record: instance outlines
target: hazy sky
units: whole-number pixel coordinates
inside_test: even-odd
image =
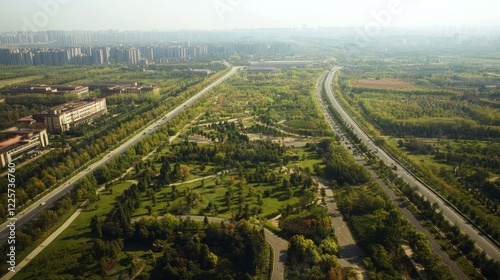
[[[300,27],[304,25],[310,27],[329,26],[366,26],[374,23],[378,19],[381,26],[401,26],[460,25],[484,26],[489,25],[500,26],[500,0],[454,0],[281,0],[71,0],[0,0],[0,31],[45,30],[103,30],[107,29],[136,30],[223,29],[274,27]]]

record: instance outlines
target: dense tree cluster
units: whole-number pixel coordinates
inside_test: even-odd
[[[46,107],[36,102],[33,103],[24,103],[14,104],[0,103],[0,118],[2,121],[0,124],[0,129],[3,130],[14,126],[19,125],[16,121],[17,119],[39,112]]]
[[[242,134],[238,128],[242,128],[240,125],[237,129],[235,122],[224,122],[214,123],[207,125],[207,130],[203,130],[199,127],[191,127],[191,133],[196,133],[199,135],[209,139],[212,141],[223,142],[235,143],[244,142],[248,142],[249,140],[248,135]]]
[[[308,239],[301,235],[294,235],[290,240],[290,247],[289,251],[290,257],[290,270],[286,275],[291,279],[312,279],[316,280],[329,279],[342,279],[342,275],[337,263],[337,257],[338,251],[336,241],[329,239],[324,239],[319,244],[310,239]]]
[[[102,234],[104,237],[113,239],[130,237],[133,232],[131,225],[131,216],[137,208],[139,208],[141,203],[140,192],[138,186],[134,184],[128,189],[124,193],[119,199],[115,206],[111,211],[106,219],[101,226]],[[98,233],[98,230],[94,231]]]
[[[255,124],[245,129],[245,132],[248,133],[259,133],[264,135],[268,135],[276,137],[280,137],[284,135],[283,133],[275,128],[258,124]]]
[[[323,175],[330,180],[336,180],[338,184],[342,184],[346,183],[352,185],[359,185],[368,182],[370,177],[365,168],[354,161],[350,160],[351,156],[346,150],[339,145],[332,139],[323,139],[317,146],[316,151],[320,157],[324,160],[326,165],[323,171]]]
[[[237,223],[210,223],[206,220],[205,225],[189,220],[177,220],[174,216],[167,214],[161,220],[153,219],[141,219],[134,224],[135,229],[131,240],[135,245],[140,244],[148,246],[153,246],[156,251],[162,251],[163,255],[157,260],[157,264],[152,272],[150,277],[173,279],[226,279],[230,277],[234,279],[249,279],[258,274],[265,273],[269,264],[269,253],[268,246],[265,240],[263,231],[245,221],[241,221]]]
[[[248,138],[243,136],[234,139],[234,143],[229,141],[219,145],[202,146],[191,142],[184,142],[173,146],[173,150],[170,157],[179,161],[188,163],[196,161],[206,163],[211,163],[223,167],[224,169],[237,167],[240,164],[246,167],[254,167],[258,162],[275,163],[279,163],[280,157],[285,153],[286,148],[280,144],[267,141],[248,141]]]
[[[289,270],[287,274],[289,278],[300,277],[307,279],[340,279],[341,273],[337,264],[338,248],[337,241],[332,226],[332,222],[325,207],[313,204],[311,200],[307,202],[298,204],[294,207],[287,207],[282,213],[282,218],[279,225],[283,233],[290,241],[290,245],[288,253]]]

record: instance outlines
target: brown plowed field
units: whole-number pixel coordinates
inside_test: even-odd
[[[413,83],[405,82],[398,79],[386,78],[378,80],[371,79],[357,80],[355,80],[351,81],[350,83],[352,87],[362,87],[373,88],[394,89],[403,89],[410,88],[415,86]]]

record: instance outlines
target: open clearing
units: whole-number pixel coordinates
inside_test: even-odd
[[[24,77],[16,78],[12,79],[0,80],[0,87],[7,86],[14,84],[26,83],[36,79],[39,79],[43,77],[44,76],[26,76],[28,77]]]
[[[369,87],[373,88],[394,89],[403,89],[410,88],[415,86],[413,83],[405,82],[398,79],[386,78],[384,78],[379,80],[371,79],[355,80],[350,82],[351,86],[354,87]]]

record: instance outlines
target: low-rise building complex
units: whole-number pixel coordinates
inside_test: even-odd
[[[68,85],[70,86],[60,85],[39,85],[35,86],[22,86],[15,88],[1,91],[2,94],[6,95],[29,94],[66,95],[75,94],[79,98],[83,98],[89,96],[89,88],[82,86],[74,86]]]
[[[49,141],[46,129],[38,129],[20,128],[14,127],[1,132],[2,134],[6,134],[8,138],[0,143],[0,163],[2,168],[24,155],[34,151],[38,149],[47,147],[49,145]]]
[[[160,93],[160,88],[158,85],[148,84],[144,85],[140,85],[136,82],[130,83],[123,83],[115,82],[113,83],[92,83],[87,86],[92,90],[99,90],[104,97],[119,94],[142,94],[150,92],[156,93]]]
[[[55,134],[61,133],[68,130],[72,127],[89,121],[102,115],[107,113],[106,98],[98,98],[98,99],[74,101],[53,107],[48,110],[43,112],[37,116],[32,116],[36,119],[43,116],[44,122],[48,132]]]

